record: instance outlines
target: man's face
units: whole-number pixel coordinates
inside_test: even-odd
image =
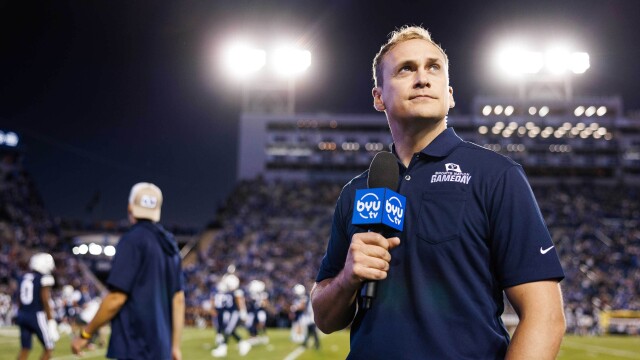
[[[389,121],[400,121],[422,119],[437,121],[444,119],[449,109],[454,106],[453,91],[449,85],[448,76],[448,70],[445,63],[444,56],[438,48],[426,40],[414,39],[399,43],[388,52],[383,58],[382,74],[383,78],[383,87],[373,88],[374,106],[378,111],[385,111]]]

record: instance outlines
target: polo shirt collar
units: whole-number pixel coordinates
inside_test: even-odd
[[[421,150],[421,153],[433,157],[445,157],[451,153],[457,145],[464,141],[455,133],[453,128],[449,127],[437,136],[431,143]],[[395,144],[392,144],[392,153],[397,156],[395,148]]]
[[[427,146],[420,152],[433,157],[445,157],[451,153],[455,147],[461,143],[462,139],[458,137],[453,128],[447,128],[441,133]]]

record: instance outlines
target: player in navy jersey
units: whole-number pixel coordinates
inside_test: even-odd
[[[398,163],[398,193],[406,197],[404,231],[381,234],[369,232],[351,223],[356,189],[367,188],[368,171],[356,177],[343,188],[336,206],[330,240],[311,294],[316,323],[323,332],[330,333],[351,325],[350,359],[553,359],[557,355],[565,328],[562,300],[559,282],[564,276],[554,245],[522,167],[510,159],[459,138],[452,128],[447,128],[447,113],[454,105],[453,90],[449,83],[449,62],[445,53],[423,27],[405,27],[393,33],[374,58],[373,106],[377,111],[385,112],[393,140],[392,152]],[[504,292],[520,317],[512,339],[501,320]],[[366,280],[377,280],[377,295],[371,308],[358,307],[359,289]]]
[[[253,345],[260,344],[267,344],[269,340],[266,333],[267,309],[269,305],[268,299],[269,295],[265,290],[265,282],[258,280],[252,280],[248,285],[249,295],[247,303],[247,317],[246,326],[249,331],[251,337],[248,341]]]
[[[236,330],[241,320],[244,321],[247,315],[246,305],[243,291],[239,288],[240,282],[238,277],[231,273],[227,273],[222,278],[218,287],[218,292],[214,297],[214,302],[217,313],[218,321],[218,336],[221,332],[222,336],[221,341],[217,343],[217,347],[210,352],[213,357],[227,357],[229,338],[233,338],[238,342],[239,354],[242,356],[246,355],[251,349],[251,344],[239,336]]]
[[[51,306],[51,289],[55,281],[51,274],[55,267],[53,257],[46,253],[37,253],[30,258],[29,267],[31,271],[26,273],[21,277],[18,290],[19,308],[16,321],[20,329],[21,349],[17,359],[24,360],[28,358],[32,345],[32,337],[35,333],[44,348],[41,358],[45,360],[50,358],[56,342],[59,338],[56,323]]]
[[[180,347],[181,335],[184,323],[184,281],[179,251],[175,237],[158,224],[163,198],[160,189],[151,183],[138,183],[132,187],[129,198],[128,215],[132,225],[128,232],[124,234],[118,243],[107,283],[111,291],[103,300],[94,317],[80,332],[80,337],[74,339],[71,345],[74,354],[80,353],[94,333],[103,325],[111,320],[111,335],[107,352],[107,358],[128,359],[181,360],[182,356]]]

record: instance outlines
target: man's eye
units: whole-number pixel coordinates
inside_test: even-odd
[[[399,72],[412,71],[412,67],[408,65],[404,65],[406,66],[402,66],[399,70]]]
[[[430,67],[431,70],[440,70],[441,66],[440,68],[440,65],[436,64],[432,64]]]

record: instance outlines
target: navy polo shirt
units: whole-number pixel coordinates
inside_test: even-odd
[[[173,237],[159,226],[148,221],[139,221],[121,238],[116,248],[116,254],[113,259],[112,266],[107,282],[110,287],[126,293],[129,297],[111,323],[111,335],[107,357],[121,359],[154,359],[159,360],[172,359],[171,347],[172,321],[172,301],[175,294],[184,289],[181,260],[177,246]]]
[[[509,341],[509,336],[500,318],[503,311],[503,289],[519,284],[549,279],[562,280],[564,274],[550,236],[534,196],[521,166],[508,158],[474,144],[461,140],[450,127],[419,153],[415,154],[407,168],[400,163],[400,179],[398,192],[407,198],[404,232],[393,235],[400,236],[401,244],[390,251],[392,257],[387,279],[379,282],[372,308],[368,310],[359,309],[352,324],[350,359],[504,359]],[[316,282],[335,277],[342,270],[353,234],[365,231],[351,224],[355,189],[367,188],[367,171],[351,181],[343,188],[335,210],[331,237]]]

